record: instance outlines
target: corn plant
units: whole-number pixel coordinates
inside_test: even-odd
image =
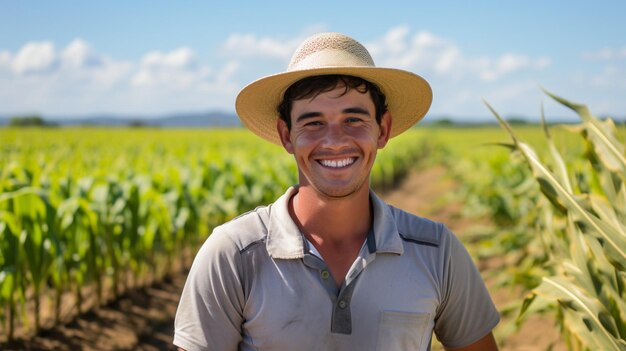
[[[551,276],[544,276],[539,284],[525,301],[520,316],[534,308],[550,306],[555,310],[569,348],[576,350],[626,350],[626,159],[624,155],[624,145],[618,140],[614,123],[609,119],[602,121],[593,116],[585,105],[573,103],[547,92],[553,99],[576,112],[582,118],[582,123],[568,129],[581,134],[586,151],[587,163],[573,162],[567,163],[552,140],[549,129],[543,125],[552,161],[549,167],[529,145],[518,138],[511,128],[491,106],[487,105],[514,141],[511,147],[522,154],[547,201],[538,203],[537,212],[543,214],[537,235],[541,236],[547,256],[546,267]]]

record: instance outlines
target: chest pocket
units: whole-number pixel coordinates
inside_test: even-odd
[[[430,315],[426,313],[414,313],[390,311],[382,311],[379,327],[377,346],[376,350],[395,351],[400,351],[427,350],[431,335],[427,335],[427,327],[429,324]]]

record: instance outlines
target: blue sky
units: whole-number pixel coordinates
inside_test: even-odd
[[[626,1],[416,1],[320,1],[308,3],[280,1],[169,1],[109,1],[105,2],[6,0],[0,3],[0,115],[39,113],[45,116],[78,116],[107,113],[131,116],[217,110],[233,112],[235,95],[246,84],[262,76],[284,70],[294,49],[307,36],[322,31],[343,32],[362,42],[370,51],[377,65],[405,69],[421,75],[430,82],[435,96],[429,116],[446,116],[461,120],[491,117],[481,100],[486,99],[502,114],[538,118],[542,101],[548,116],[573,117],[572,113],[546,98],[541,91],[542,87],[571,100],[587,104],[595,114],[624,118],[626,113]]]

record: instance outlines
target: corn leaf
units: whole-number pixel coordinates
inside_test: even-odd
[[[548,278],[544,278],[542,284],[533,291],[544,298],[560,302],[565,309],[577,312],[578,313],[572,313],[568,310],[572,329],[578,332],[582,342],[589,347],[594,349],[623,351],[617,342],[618,337],[616,327],[605,320],[601,321],[600,315],[606,316],[607,312],[596,300],[586,295],[579,287],[560,277],[552,277]]]

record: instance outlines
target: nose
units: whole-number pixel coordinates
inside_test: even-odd
[[[337,123],[330,123],[326,129],[326,132],[323,137],[323,141],[322,145],[329,149],[340,149],[348,145],[348,141],[347,134],[343,129],[341,125]]]

